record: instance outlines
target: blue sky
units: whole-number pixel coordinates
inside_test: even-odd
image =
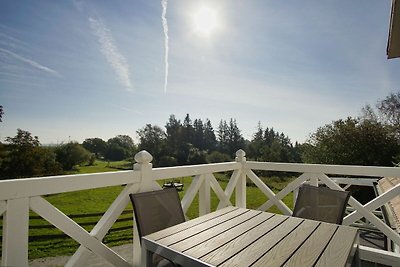
[[[171,0],[167,2],[166,16],[168,29],[168,77],[165,91],[165,42],[161,2],[144,0],[30,1],[1,0],[0,5],[0,102],[5,112],[0,128],[0,140],[15,135],[18,127],[38,136],[41,143],[58,143],[70,140],[82,141],[86,138],[99,137],[106,140],[119,134],[127,134],[136,139],[136,131],[149,123],[163,127],[171,114],[182,120],[188,112],[192,118],[210,119],[215,129],[221,119],[235,118],[245,138],[250,139],[260,121],[263,127],[270,127],[289,136],[292,141],[303,141],[319,127],[338,119],[359,115],[361,107],[368,103],[373,104],[393,91],[399,90],[400,74],[400,59],[386,60],[386,47],[391,0],[333,0],[321,1],[223,0],[217,1]],[[193,21],[202,6],[212,10],[216,23],[206,34],[198,31]]]

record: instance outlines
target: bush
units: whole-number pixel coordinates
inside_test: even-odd
[[[31,177],[49,175],[56,175],[62,173],[61,165],[56,161],[56,157],[53,150],[41,146],[37,136],[33,137],[30,132],[19,129],[15,137],[7,137],[6,139],[7,145],[0,145],[0,179]]]
[[[232,158],[227,154],[222,153],[218,151],[214,151],[210,153],[212,154],[207,155],[207,157],[206,158],[208,163],[212,163],[227,162],[232,161]]]
[[[65,144],[61,145],[56,149],[56,153],[57,161],[60,162],[63,167],[64,170],[72,170],[75,165],[83,164],[84,163],[89,161],[91,156],[90,152],[88,151],[81,145],[76,142],[72,142]]]

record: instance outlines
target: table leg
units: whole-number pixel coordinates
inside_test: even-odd
[[[146,242],[142,242],[141,253],[141,266],[151,267],[152,265],[152,259],[151,261],[152,255],[153,253],[147,249],[146,245],[144,243]]]

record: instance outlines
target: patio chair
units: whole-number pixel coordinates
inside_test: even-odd
[[[132,203],[140,240],[142,236],[144,236],[175,225],[184,222],[185,218],[177,190],[174,188],[169,188],[167,189],[147,192],[132,194],[129,195]],[[153,266],[179,266],[171,261],[162,257],[155,253],[152,255]]]
[[[319,187],[303,184],[305,185],[300,186],[298,195],[293,212],[292,216],[337,224],[342,224],[346,206],[350,196],[350,192],[335,190],[325,187]]]

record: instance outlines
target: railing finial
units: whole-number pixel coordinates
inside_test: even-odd
[[[246,157],[245,156],[246,154],[244,150],[240,149],[236,152],[236,161],[238,162],[242,161],[246,161]]]
[[[142,164],[149,163],[152,161],[153,157],[150,153],[145,150],[143,150],[139,152],[134,156],[135,161]]]

